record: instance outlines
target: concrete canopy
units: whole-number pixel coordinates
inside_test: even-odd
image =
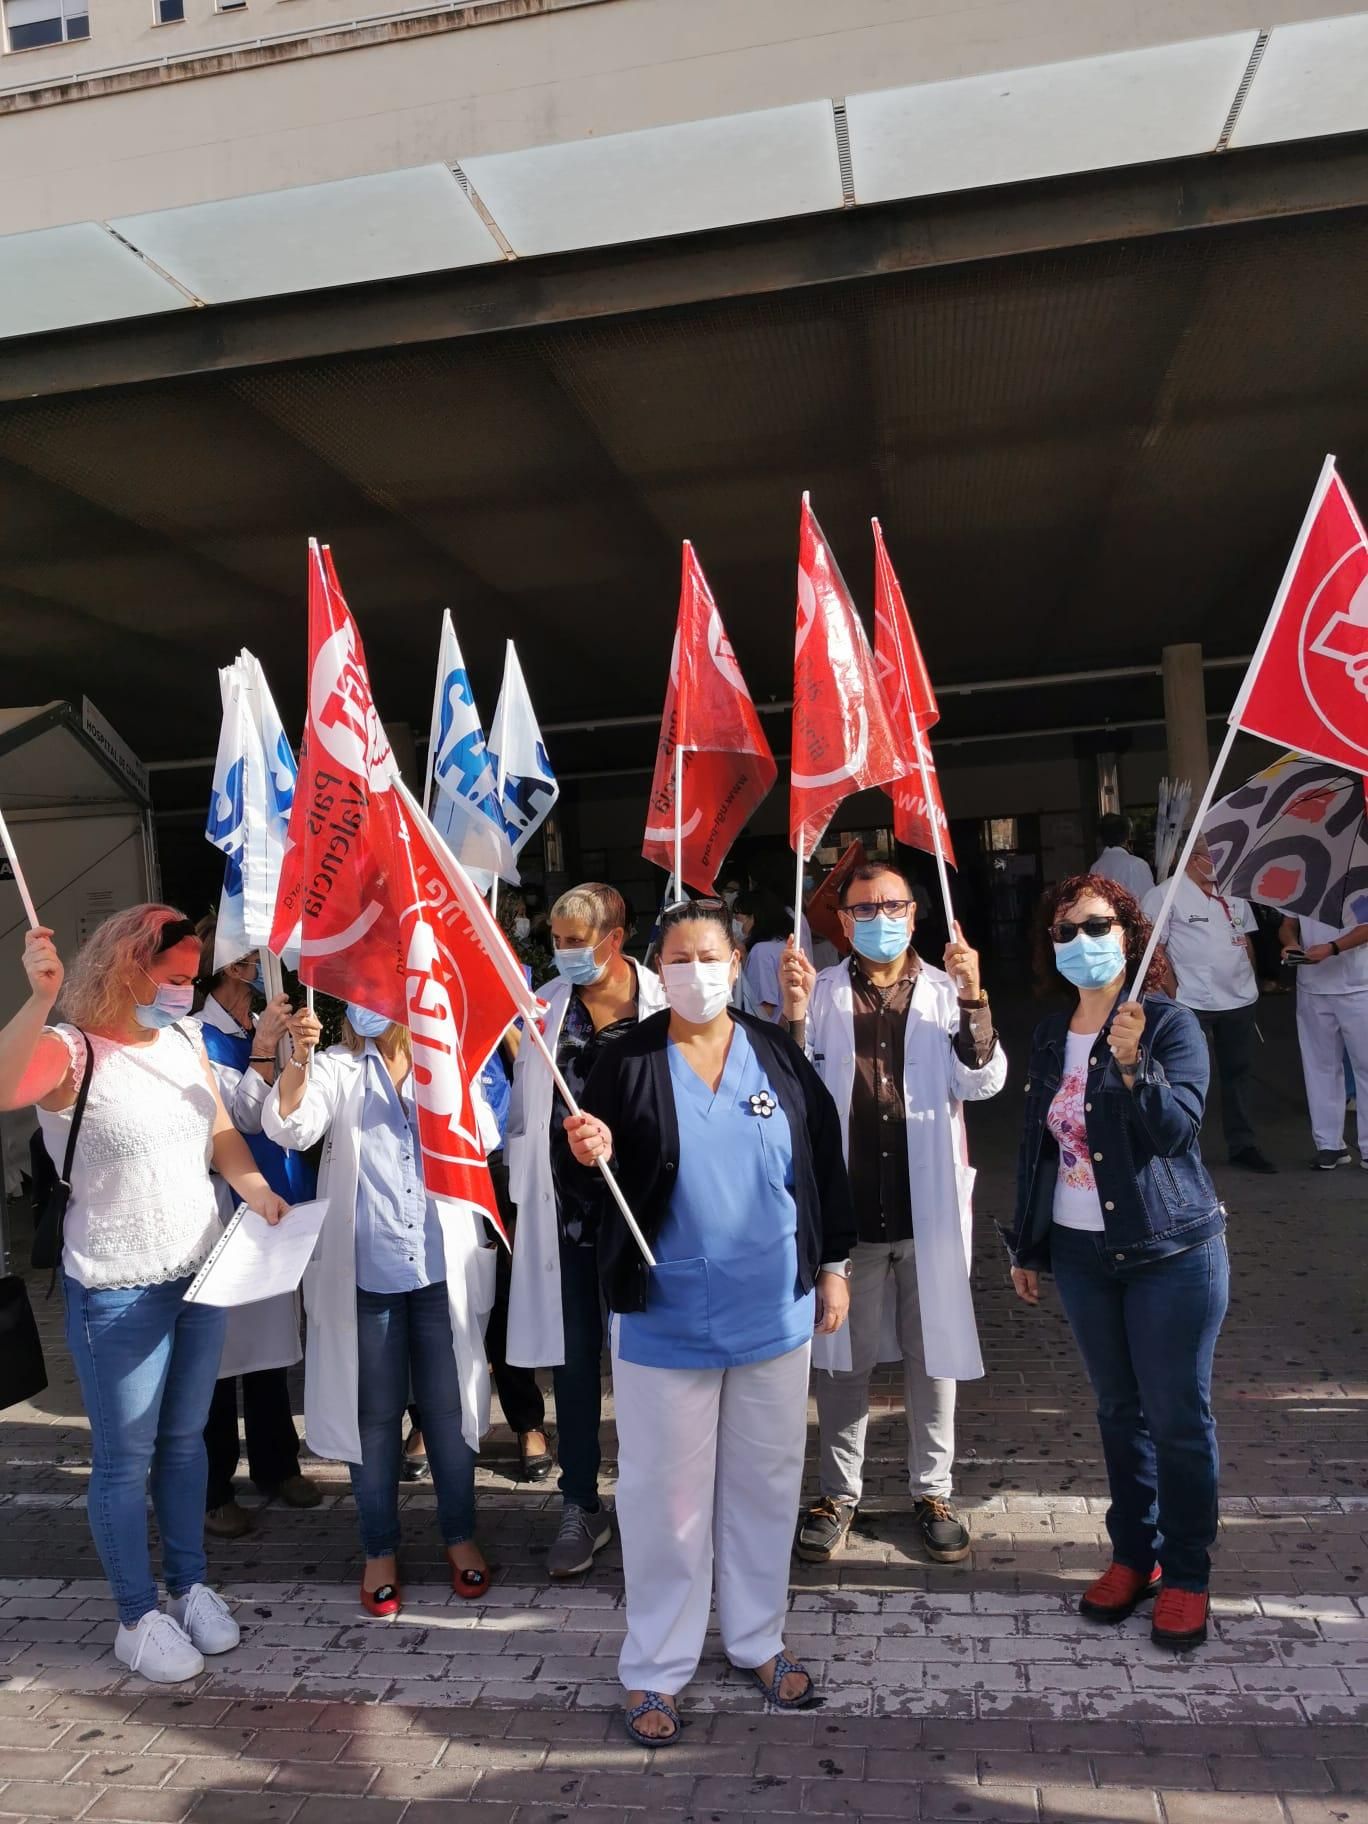
[[[1250,651],[1326,449],[1336,450],[1350,488],[1368,496],[1368,159],[1354,137],[1284,152],[1233,153],[1214,177],[1174,165],[976,192],[970,201],[909,203],[494,273],[522,315],[471,334],[488,275],[464,272],[289,301],[270,319],[241,306],[10,343],[0,374],[0,612],[10,701],[92,692],[133,748],[150,761],[212,753],[218,715],[216,668],[245,643],[260,655],[291,731],[300,721],[305,632],[305,538],[327,538],[366,640],[382,714],[426,730],[440,610],[451,606],[486,717],[493,711],[504,637],[514,636],[545,724],[658,713],[671,641],[681,537],[695,541],[757,700],[790,694],[796,517],[806,487],[862,604],[870,591],[869,515],[880,515],[938,685],[1156,663],[1166,642],[1195,640],[1218,659]],[[1157,680],[946,697],[946,737],[1159,715]],[[552,752],[563,771],[648,763],[655,734],[648,725],[559,735]],[[1265,206],[1229,207],[1236,180],[1255,173]],[[1056,245],[1026,224],[1045,209]],[[788,744],[780,715],[767,722],[777,752]],[[384,312],[406,325],[385,343]]]

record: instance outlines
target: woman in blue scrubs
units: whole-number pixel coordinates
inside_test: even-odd
[[[809,1355],[813,1330],[835,1331],[846,1318],[849,1254],[855,1232],[836,1110],[823,1084],[786,1032],[729,1005],[740,962],[723,901],[691,900],[666,910],[658,960],[669,1006],[603,1055],[566,1130],[577,1161],[589,1169],[608,1156],[658,1263],[649,1270],[611,1202],[605,1198],[599,1267],[613,1322],[613,1366],[620,1463],[617,1507],[627,1590],[627,1636],[619,1662],[629,1733],[648,1747],[666,1746],[680,1732],[675,1700],[698,1668],[714,1587],[725,1652],[780,1709],[814,1702],[813,1680],[783,1653],[789,1559],[805,1451]]]

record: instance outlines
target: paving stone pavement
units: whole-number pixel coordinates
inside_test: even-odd
[[[342,1470],[317,1463],[326,1505],[305,1513],[262,1502],[251,1539],[212,1547],[211,1570],[243,1623],[243,1643],[192,1686],[161,1693],[125,1675],[109,1652],[113,1614],[84,1522],[88,1435],[44,1284],[34,1282],[54,1383],[37,1403],[0,1417],[0,1817],[303,1824],[645,1824],[727,1824],[748,1819],[1147,1820],[1160,1824],[1368,1824],[1368,1363],[1364,1311],[1368,1174],[1311,1174],[1288,1001],[1264,1003],[1261,1081],[1270,1146],[1287,1168],[1274,1180],[1217,1173],[1230,1205],[1234,1297],[1216,1368],[1225,1474],[1212,1642],[1189,1660],[1156,1652],[1139,1617],[1116,1632],[1088,1629],[1073,1609],[1079,1588],[1105,1559],[1104,1486],[1090,1400],[1056,1300],[1032,1314],[1011,1300],[991,1222],[1009,1207],[1017,1096],[971,1114],[980,1179],[977,1296],[989,1375],[961,1389],[958,1488],[975,1547],[967,1565],[936,1568],[919,1555],[906,1494],[899,1389],[883,1375],[871,1424],[867,1500],[848,1552],[831,1568],[795,1567],[790,1641],[822,1683],[823,1706],[799,1716],[764,1714],[757,1695],[723,1662],[716,1640],[686,1700],[683,1740],[653,1759],[622,1736],[614,1661],[622,1630],[619,1556],[605,1552],[589,1578],[551,1587],[543,1576],[557,1498],[512,1482],[513,1440],[496,1429],[480,1472],[481,1533],[498,1573],[487,1601],[472,1606],[449,1593],[424,1489],[406,1495],[405,1614],[386,1624],[360,1616],[354,1512]],[[612,1492],[611,1402],[604,1434]],[[1018,1055],[1022,1009],[1007,1022]]]

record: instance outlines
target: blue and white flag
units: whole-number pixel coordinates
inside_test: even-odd
[[[223,713],[206,834],[209,842],[225,854],[225,871],[217,924],[214,967],[223,968],[269,942],[298,768],[258,660],[244,649],[232,666],[219,671]],[[284,960],[297,967],[297,946],[285,951]]]
[[[447,846],[485,891],[495,876],[516,885],[520,876],[499,804],[495,772],[489,757],[471,685],[448,612],[444,612],[429,750],[430,785],[428,813]]]
[[[507,834],[515,857],[546,817],[558,799],[559,787],[549,762],[513,643],[507,642],[503,683],[488,741],[488,759],[494,770]]]

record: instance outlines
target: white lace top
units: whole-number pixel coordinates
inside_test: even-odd
[[[148,1045],[130,1045],[92,1036],[94,1064],[87,1103],[77,1139],[65,1226],[65,1271],[86,1288],[127,1287],[161,1282],[192,1274],[206,1259],[221,1231],[209,1170],[215,1102],[205,1075],[203,1043],[194,1024],[188,1021],[160,1032]],[[75,1103],[63,1112],[37,1111],[46,1149],[60,1173]],[[75,1027],[51,1027],[69,1048],[78,1089],[85,1062],[85,1043]]]

